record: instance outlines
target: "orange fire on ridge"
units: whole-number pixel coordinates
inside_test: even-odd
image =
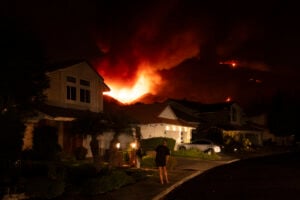
[[[123,29],[118,29],[119,27],[123,28],[123,26],[118,26],[108,29],[108,32],[99,30],[100,37],[96,39],[98,48],[103,52],[102,58],[95,62],[96,69],[103,77],[106,84],[110,87],[111,91],[104,94],[110,96],[123,103],[130,104],[146,94],[157,95],[161,90],[164,91],[163,86],[170,87],[166,84],[169,80],[163,80],[160,74],[162,70],[169,70],[175,67],[186,59],[199,56],[200,47],[203,41],[204,34],[202,28],[202,23],[198,23],[192,20],[187,23],[170,23],[172,16],[182,18],[178,16],[178,9],[181,8],[179,4],[169,4],[160,0],[155,7],[143,7],[145,12],[138,12],[134,19],[128,18],[128,23],[126,20],[126,29],[128,28],[130,34],[123,34]],[[124,24],[121,18],[121,25]]]
[[[160,76],[156,73],[154,71],[148,70],[147,71],[148,67],[141,67],[136,76],[136,80],[135,80],[133,85],[124,85],[124,82],[120,81],[112,80],[106,80],[106,82],[109,86],[111,90],[111,91],[103,93],[105,94],[103,95],[108,95],[112,97],[125,104],[128,104],[132,102],[146,94],[151,93],[155,92],[154,91],[155,86],[160,84],[162,81]]]

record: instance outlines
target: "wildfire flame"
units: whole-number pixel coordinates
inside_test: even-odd
[[[233,60],[228,60],[230,61],[219,62],[219,64],[226,64],[230,66],[232,68],[237,68],[237,61]]]
[[[180,4],[170,4],[163,1],[158,1],[157,5],[153,7],[149,6],[143,7],[143,12],[135,13],[134,18],[124,18],[116,19],[117,26],[108,27],[107,32],[103,29],[96,31],[96,44],[103,54],[99,60],[94,60],[96,69],[105,80],[106,84],[110,87],[111,91],[105,94],[118,100],[123,103],[130,103],[134,102],[145,94],[149,94],[156,95],[161,89],[163,84],[169,80],[163,80],[161,70],[169,70],[175,67],[186,59],[199,56],[200,47],[204,39],[200,36],[204,35],[202,28],[202,23],[197,23],[192,20],[187,23],[169,23],[173,21],[173,16],[181,20],[186,14],[182,12],[182,17],[178,15],[178,9],[181,9]],[[130,34],[123,34],[124,28],[128,29]],[[106,23],[110,25],[110,20]],[[123,20],[127,20],[125,24]]]
[[[151,93],[153,93],[153,89],[156,85],[161,83],[161,79],[159,75],[153,71],[149,70],[146,69],[149,67],[143,67],[137,74],[136,80],[135,80],[133,85],[124,85],[124,82],[117,82],[114,80],[108,80],[106,81],[109,86],[111,90],[109,92],[105,92],[104,95],[108,95],[116,99],[121,102],[126,104],[130,103],[146,94]]]

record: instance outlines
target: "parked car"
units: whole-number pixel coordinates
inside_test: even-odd
[[[216,144],[212,141],[207,139],[197,139],[199,140],[195,140],[190,143],[183,143],[179,144],[178,149],[180,150],[197,149],[204,152],[209,154],[216,153],[220,153],[221,151],[221,146]]]

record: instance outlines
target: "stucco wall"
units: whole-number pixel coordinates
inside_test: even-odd
[[[83,62],[83,63],[78,64],[62,69],[57,70],[53,72],[48,73],[50,80],[50,87],[44,92],[47,97],[47,103],[51,105],[67,108],[71,108],[83,110],[89,110],[95,112],[99,112],[103,111],[103,97],[102,93],[104,89],[104,85],[103,81],[96,73],[87,63]],[[76,87],[77,91],[76,90],[77,96],[76,101],[66,99],[67,93],[66,89],[67,85],[66,77],[71,76],[76,78],[77,82],[73,85]],[[87,88],[90,90],[90,103],[86,103],[80,102],[79,93],[80,95],[80,88],[86,88],[81,86],[79,82],[80,79],[89,81],[91,85]]]

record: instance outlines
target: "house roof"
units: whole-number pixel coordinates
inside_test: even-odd
[[[232,105],[236,103],[234,102],[222,102],[218,103],[206,104],[198,102],[185,100],[186,99],[180,100],[170,99],[167,101],[174,102],[175,102],[184,106],[190,109],[200,112],[213,112],[223,110],[228,108]]]
[[[239,130],[242,131],[240,130],[248,131],[246,130],[251,131],[262,131],[263,129],[259,127],[254,126],[250,124],[246,124],[241,126],[237,125],[227,124],[225,125],[218,125],[217,127],[225,130],[229,130],[231,131],[235,130]]]
[[[91,63],[84,59],[79,59],[77,60],[68,60],[57,63],[48,64],[46,68],[48,72],[52,72],[57,70],[62,69],[73,66],[74,65],[82,63],[86,63],[95,73],[98,77],[102,80],[105,87],[105,91],[110,91],[110,90],[109,86],[104,83],[104,79],[96,70],[92,65]]]
[[[138,103],[140,104],[136,104],[122,107],[122,110],[124,113],[134,119],[139,123],[145,124],[152,123],[164,123],[177,125],[186,126],[194,126],[196,125],[192,123],[181,118],[177,115],[178,113],[174,112],[173,108],[171,107],[170,107],[172,111],[176,116],[176,118],[175,119],[171,119],[158,116],[169,106],[167,103],[162,103],[144,104]]]
[[[37,109],[39,112],[44,114],[54,119],[57,118],[61,118],[59,119],[65,118],[74,119],[87,115],[93,115],[97,116],[98,115],[102,113],[100,113],[92,112],[88,110],[79,110],[75,109],[58,107],[50,105],[44,104],[39,106],[38,105]]]

